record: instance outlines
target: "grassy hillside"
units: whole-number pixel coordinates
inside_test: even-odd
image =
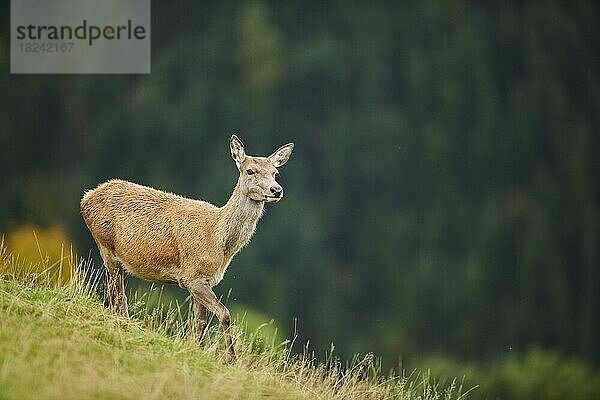
[[[66,275],[59,270],[71,267],[75,263],[66,261],[51,265],[21,265],[17,259],[0,247],[0,399],[79,399],[83,398],[124,399],[154,398],[201,399],[242,399],[265,398],[288,399],[348,399],[352,398],[461,399],[461,388],[453,385],[441,392],[431,385],[426,374],[413,373],[410,378],[381,376],[371,357],[356,360],[349,368],[342,369],[334,360],[327,365],[317,365],[307,356],[290,356],[287,345],[276,345],[266,342],[256,333],[248,335],[236,326],[239,362],[232,366],[224,364],[220,358],[223,351],[219,330],[213,327],[206,349],[200,350],[183,325],[172,315],[137,316],[130,321],[113,315],[102,305],[92,285],[86,283],[79,273],[71,271],[68,282],[57,278]]]

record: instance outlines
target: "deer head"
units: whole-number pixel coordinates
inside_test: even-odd
[[[250,156],[245,153],[244,146],[240,139],[236,135],[232,135],[230,142],[231,155],[236,164],[240,174],[239,179],[239,186],[242,194],[257,202],[277,202],[283,198],[283,189],[276,181],[278,175],[278,168],[284,165],[288,160],[294,148],[294,143],[289,143],[282,146],[268,157],[258,157]]]

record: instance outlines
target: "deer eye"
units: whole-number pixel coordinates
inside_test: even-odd
[[[246,171],[248,175],[253,175],[255,172],[251,169],[247,169],[247,171]]]

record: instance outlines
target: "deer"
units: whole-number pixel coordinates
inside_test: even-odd
[[[283,188],[277,183],[278,171],[289,159],[294,147],[293,143],[284,144],[268,157],[248,156],[243,144],[236,135],[231,135],[230,150],[239,174],[235,188],[225,205],[218,207],[206,201],[192,199],[118,179],[109,180],[84,193],[80,205],[81,214],[97,246],[105,268],[107,306],[116,313],[129,318],[124,278],[130,274],[151,282],[176,284],[190,292],[193,303],[193,329],[202,348],[207,324],[207,310],[216,316],[222,328],[226,347],[225,359],[229,364],[237,361],[230,329],[231,319],[230,312],[213,291],[213,287],[220,283],[233,258],[250,240],[263,213],[265,203],[278,203],[283,197]]]

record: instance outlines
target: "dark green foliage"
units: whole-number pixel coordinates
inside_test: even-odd
[[[456,375],[464,377],[463,386],[469,388],[477,386],[468,397],[472,399],[548,400],[560,400],[564,399],[579,400],[600,399],[600,375],[588,364],[579,360],[562,356],[557,352],[538,349],[531,349],[522,356],[511,354],[497,359],[489,363],[477,366],[454,362],[444,359],[430,359],[423,361],[423,365],[427,365],[431,370],[431,374],[447,385]]]
[[[218,290],[258,309],[274,317],[287,333],[297,331],[300,343],[309,338],[319,354],[324,354],[332,340],[344,356],[375,351],[390,366],[402,357],[439,353],[472,360],[494,358],[510,348],[521,351],[535,344],[599,363],[600,301],[600,157],[600,61],[598,4],[590,1],[486,5],[468,2],[334,2],[329,4],[294,2],[182,2],[153,2],[151,76],[9,76],[7,6],[0,41],[0,230],[7,232],[25,221],[43,224],[64,220],[84,255],[94,246],[79,216],[77,204],[83,190],[116,176],[223,205],[235,184],[236,172],[227,147],[230,133],[238,133],[252,155],[266,155],[285,142],[295,141],[297,150],[279,178],[287,194],[279,205],[269,207],[252,242],[235,260]]]

